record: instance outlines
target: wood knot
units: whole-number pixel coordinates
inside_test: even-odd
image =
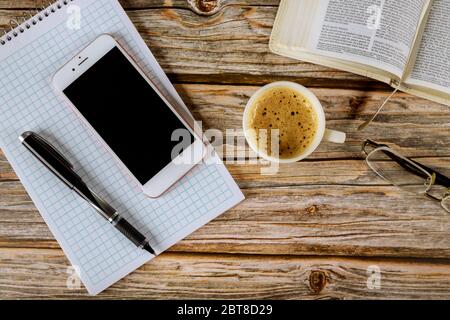
[[[361,98],[357,97],[351,97],[349,101],[349,106],[352,110],[356,110],[360,108],[363,101]]]
[[[208,16],[217,13],[220,8],[221,2],[221,0],[187,0],[189,5],[190,5],[194,12],[198,14]]]
[[[322,271],[312,271],[309,278],[309,283],[311,291],[316,294],[320,293],[325,287],[327,283],[327,278],[326,274]]]
[[[306,209],[306,210],[308,214],[313,215],[317,213],[319,209],[318,206],[314,205],[311,206]]]

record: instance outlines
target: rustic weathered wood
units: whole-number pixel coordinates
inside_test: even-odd
[[[324,161],[304,161],[300,163],[282,165],[276,175],[265,175],[261,174],[261,170],[267,167],[267,164],[252,164],[240,163],[228,164],[228,168],[234,177],[239,183],[240,187],[246,189],[264,187],[281,187],[315,185],[338,185],[359,186],[363,187],[368,186],[386,185],[385,181],[379,178],[371,171],[368,168],[364,161],[360,160],[334,160]],[[429,158],[419,159],[422,163],[435,168],[440,168],[441,173],[450,173],[450,169],[446,168],[450,160],[450,157],[442,158]],[[9,164],[0,162],[0,182],[8,182],[18,180],[16,176]]]
[[[370,127],[360,133],[356,130],[359,125],[373,114],[389,93],[384,91],[349,90],[325,88],[312,90],[320,99],[325,109],[329,128],[335,129],[347,132],[348,136],[346,145],[324,144],[309,159],[351,159],[360,158],[361,143],[368,138],[385,143],[387,143],[409,157],[450,156],[450,108],[442,105],[401,93],[397,94],[385,110]],[[205,129],[214,128],[223,132],[227,129],[241,129],[243,110],[249,98],[259,88],[252,86],[237,86],[179,85],[178,89],[198,120],[203,121]]]
[[[205,226],[171,249],[172,251],[193,252],[312,255],[338,255],[439,258],[450,258],[450,240],[448,236],[450,221],[443,211],[433,202],[403,193],[392,187],[379,186],[362,188],[358,186],[307,186],[303,187],[261,188],[245,189],[246,201]],[[17,182],[0,183],[0,206],[2,214],[0,218],[0,244],[4,247],[38,247],[57,246],[51,234],[21,186]]]
[[[348,142],[342,146],[325,144],[305,162],[281,166],[277,176],[260,175],[261,165],[228,162],[228,167],[247,197],[246,201],[201,229],[105,292],[100,298],[444,298],[449,298],[450,248],[450,220],[436,204],[426,199],[404,193],[390,186],[370,172],[360,157],[360,144],[366,137],[389,144],[401,152],[450,174],[450,108],[401,93],[397,95],[373,125],[363,132],[356,132],[357,126],[370,116],[390,91],[389,87],[355,75],[273,55],[268,51],[268,41],[279,0],[205,0],[200,2],[183,0],[121,0],[122,4],[171,79],[178,83],[177,88],[198,120],[203,120],[204,129],[240,129],[244,105],[258,85],[274,80],[293,80],[313,87],[325,107],[329,127],[348,132]],[[0,298],[86,298],[84,289],[72,291],[66,288],[68,262],[0,150],[0,292]],[[31,0],[0,0],[0,28],[39,2]],[[381,290],[367,289],[367,268],[371,265],[379,266],[382,272]],[[254,157],[245,146],[241,155],[227,147],[223,156],[229,160],[243,160]]]
[[[356,132],[356,127],[371,115],[388,94],[387,92],[367,92],[359,90],[325,89],[312,89],[318,96],[324,106],[330,128],[342,130],[348,133],[348,140],[345,145],[323,144],[319,150],[312,155],[311,159],[359,159],[361,143],[367,138],[386,143],[408,156],[415,157],[450,157],[448,146],[450,142],[450,108],[442,105],[401,93],[397,94],[389,105],[371,127],[362,132]],[[224,133],[227,129],[242,129],[242,114],[246,103],[251,95],[256,91],[258,87],[248,86],[198,85],[187,84],[176,86],[197,119],[203,122],[204,129],[218,129]]]
[[[279,174],[272,176],[260,175],[262,165],[242,164],[230,164],[229,168],[248,198],[246,202],[229,212],[176,246],[172,250],[188,252],[192,251],[213,252],[311,254],[378,256],[402,256],[450,258],[450,243],[447,236],[449,221],[442,213],[441,209],[429,200],[409,195],[390,187],[367,168],[359,153],[361,142],[366,137],[390,143],[400,151],[410,156],[423,157],[421,161],[450,174],[448,151],[450,111],[447,107],[403,94],[397,95],[383,116],[383,122],[379,122],[362,134],[342,125],[349,123],[356,128],[358,121],[351,120],[351,110],[358,101],[362,101],[361,113],[367,115],[374,111],[387,92],[374,92],[370,94],[356,90],[316,89],[316,93],[324,104],[328,117],[335,127],[349,132],[349,142],[343,146],[325,145],[307,161],[289,165],[281,165]],[[0,240],[6,246],[21,246],[58,247],[48,229],[39,216],[6,160],[2,157],[0,176],[3,182],[0,195],[0,207],[5,210],[0,219]],[[257,87],[206,85],[181,85],[177,86],[198,120],[203,120],[205,129],[216,128],[223,130],[240,128],[243,108],[250,95],[255,91]],[[443,148],[436,148],[435,137],[441,137],[439,143]],[[14,229],[8,228],[12,223],[16,223]]]
[[[123,7],[129,10],[133,9],[154,8],[183,8],[187,9],[190,8],[189,1],[191,0],[119,0]],[[49,3],[49,1],[43,0],[2,0],[0,3],[0,9],[21,9],[25,8],[32,9],[45,6]],[[278,6],[280,0],[219,0],[221,1],[213,0],[200,0],[197,2],[204,2],[206,7],[210,1],[219,2],[221,9],[231,5],[243,5],[266,6]],[[193,0],[194,4],[197,0]]]
[[[344,87],[374,87],[387,89],[384,85],[359,76],[278,56],[269,52],[268,47],[269,38],[273,22],[277,9],[277,1],[261,1],[224,1],[221,10],[211,17],[200,16],[189,9],[186,1],[176,1],[176,3],[157,1],[123,1],[130,8],[128,14],[165,70],[174,81],[183,82],[232,83],[264,83],[275,80],[286,79],[294,80],[310,86],[323,86],[331,83],[335,86]],[[24,14],[24,10],[0,10],[0,28],[7,28],[10,19]],[[32,7],[32,2],[27,1],[20,8]],[[18,8],[18,5],[7,2],[11,8]],[[182,8],[177,6],[182,3]],[[160,8],[162,2],[164,7]]]
[[[377,119],[374,124],[362,132],[357,132],[356,128],[376,110],[380,102],[387,97],[388,92],[367,92],[359,90],[325,89],[313,89],[323,104],[328,121],[328,127],[347,132],[348,138],[345,145],[337,145],[325,142],[306,162],[318,160],[351,160],[361,159],[360,151],[362,142],[368,138],[388,144],[400,152],[411,157],[450,157],[450,108],[442,105],[401,93],[397,94],[389,105]],[[227,129],[236,130],[242,129],[242,116],[244,108],[249,98],[259,88],[252,86],[232,86],[187,84],[176,86],[196,118],[203,123],[203,129],[219,129],[224,135]],[[10,175],[6,159],[0,157],[0,175]],[[227,147],[223,148],[228,158],[238,157],[237,151]],[[293,172],[305,163],[288,166],[282,166],[282,169],[291,167]],[[436,162],[437,167],[448,167],[444,158],[442,164]],[[339,165],[335,168],[342,172],[349,172]],[[247,147],[246,156],[251,155]]]
[[[231,299],[322,299],[326,298],[339,299],[381,299],[386,298],[393,299],[448,299],[450,295],[450,269],[447,264],[438,262],[425,262],[406,260],[363,260],[343,258],[301,258],[277,256],[269,258],[260,256],[241,256],[164,254],[131,274],[95,298],[172,299]],[[60,299],[65,298],[86,298],[84,289],[67,289],[68,268],[69,263],[60,250],[24,250],[0,249],[0,290],[3,298],[26,298],[35,299],[45,297]],[[375,288],[376,282],[369,281],[370,289],[368,287],[368,280],[372,270],[378,271],[377,267],[381,272],[380,290]]]

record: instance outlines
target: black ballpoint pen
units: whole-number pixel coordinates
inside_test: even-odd
[[[105,201],[92,191],[83,181],[80,176],[76,174],[71,163],[55,148],[43,138],[34,132],[29,131],[22,134],[19,138],[23,145],[54,174],[68,186],[94,207],[96,211],[100,214],[110,223],[132,242],[138,247],[147,251],[154,255],[155,253],[145,236],[143,235],[124,219],[120,216],[118,212]]]

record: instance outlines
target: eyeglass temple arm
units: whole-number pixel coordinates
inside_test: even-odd
[[[450,188],[450,178],[449,178],[442,174],[422,164],[421,164],[414,160],[407,158],[411,161],[417,165],[421,167],[427,171],[435,174],[436,178],[435,182],[438,184],[448,188]]]
[[[450,188],[450,179],[442,174],[410,158],[406,158],[432,175],[433,172],[435,175],[435,183],[439,185],[441,185],[445,187]],[[407,162],[393,154],[388,154],[389,157],[393,158],[393,160],[397,161],[402,167],[410,172],[420,176],[427,179],[427,175],[423,172],[412,166]]]
[[[408,162],[401,158],[391,153],[387,153],[383,151],[386,154],[391,158],[398,163],[406,170],[423,178],[428,178],[428,175],[426,174],[422,171],[413,166]],[[413,162],[424,169],[428,171],[424,166],[414,161],[409,158],[406,158],[409,160]],[[429,171],[430,173],[434,171]]]
[[[435,183],[446,187],[450,188],[450,179],[442,174],[420,163],[409,158],[406,158],[429,173],[434,173],[436,177]],[[392,153],[383,152],[390,158],[398,163],[406,170],[421,177],[425,178],[428,176],[416,168],[411,166],[408,162]],[[376,148],[383,147],[389,147],[386,145],[382,145],[370,140],[367,140],[364,145],[369,146]]]

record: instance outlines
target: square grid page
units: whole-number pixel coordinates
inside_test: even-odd
[[[71,261],[80,271],[80,276],[90,293],[95,294],[106,288],[150,259],[150,255],[136,247],[102,218],[88,205],[50,173],[19,143],[18,136],[29,129],[45,136],[70,158],[77,171],[91,187],[114,206],[127,219],[149,237],[151,245],[160,253],[209,221],[244,199],[242,194],[224,166],[212,151],[208,162],[199,165],[168,192],[158,199],[150,199],[143,195],[139,187],[132,182],[109,153],[81,122],[51,85],[52,77],[58,69],[85,46],[103,33],[110,33],[125,47],[152,80],[159,84],[163,92],[175,103],[182,108],[186,108],[141,38],[116,0],[70,1],[81,8],[81,30],[71,30],[67,28],[67,15],[64,8],[50,16],[25,37],[12,40],[7,51],[0,46],[0,108],[1,112],[0,133],[0,144],[47,223]]]

